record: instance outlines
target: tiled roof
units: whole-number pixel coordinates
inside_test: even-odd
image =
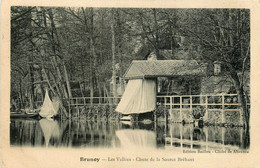
[[[126,78],[134,78],[155,77],[165,77],[182,76],[193,75],[197,75],[201,76],[206,74],[206,70],[203,66],[198,64],[197,61],[193,60],[153,60],[155,61],[148,60],[150,61],[144,60],[134,60],[126,72],[124,76]]]

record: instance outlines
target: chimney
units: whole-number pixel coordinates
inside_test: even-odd
[[[217,61],[215,61],[214,64],[214,75],[219,75],[221,71],[221,62]]]

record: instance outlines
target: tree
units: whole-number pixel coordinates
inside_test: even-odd
[[[115,63],[116,65],[115,60],[115,37],[114,22],[115,22],[114,19],[115,21],[114,16],[114,9],[111,9],[111,30],[112,38],[111,43],[112,41],[111,45],[112,43],[112,67],[113,71],[112,76],[113,92],[113,96],[116,97],[117,97],[116,82],[116,72]]]
[[[238,94],[244,116],[245,126],[249,124],[249,111],[246,104],[249,96],[245,88],[245,79],[246,73],[250,68],[250,30],[249,11],[244,9],[150,9],[146,8],[140,9],[123,8],[117,9],[95,8],[67,8],[27,7],[12,7],[11,12],[11,71],[12,94],[22,102],[26,102],[27,92],[37,97],[37,89],[39,85],[42,89],[46,87],[52,89],[53,94],[58,96],[62,99],[80,95],[70,89],[71,82],[76,82],[84,85],[81,95],[90,97],[103,95],[101,87],[104,86],[105,91],[112,78],[114,96],[117,96],[116,91],[116,76],[122,77],[127,68],[133,60],[139,59],[143,59],[150,51],[154,50],[158,57],[160,54],[160,49],[171,49],[173,57],[178,46],[174,37],[178,35],[184,36],[188,39],[184,45],[187,47],[192,46],[198,47],[200,51],[190,50],[188,57],[182,55],[182,59],[199,59],[205,62],[212,63],[219,60],[222,64],[222,72],[232,80]],[[115,67],[116,64],[120,65],[118,71]]]
[[[249,119],[250,113],[247,104],[248,98],[248,94],[245,90],[246,80],[245,71],[250,71],[250,29],[249,10],[243,9],[212,9],[210,10],[206,9],[187,10],[187,21],[183,22],[182,31],[188,38],[189,36],[190,43],[197,44],[201,45],[202,54],[200,59],[204,60],[206,62],[210,61],[212,62],[216,61],[220,61],[222,65],[222,72],[232,80],[235,87],[241,103],[241,108],[244,118],[243,120],[246,127],[249,128]]]

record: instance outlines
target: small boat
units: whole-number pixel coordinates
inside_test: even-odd
[[[40,114],[36,113],[32,113],[26,114],[28,113],[15,112],[11,112],[10,115],[11,118],[33,118],[38,116]]]
[[[132,125],[132,122],[130,121],[120,121],[121,123],[125,125],[130,126]]]
[[[58,114],[59,107],[60,103],[59,100],[53,101],[52,102],[48,94],[48,92],[46,89],[45,98],[43,104],[41,108],[41,110],[39,114],[41,117],[45,118],[50,119]]]
[[[124,116],[121,118],[119,119],[122,121],[131,121],[132,118],[131,115],[127,115],[129,116]]]
[[[36,109],[24,108],[26,109],[21,109],[21,112],[28,114],[40,113],[38,112],[40,112],[40,108]]]
[[[149,119],[145,119],[141,121],[143,124],[151,124],[153,121]]]

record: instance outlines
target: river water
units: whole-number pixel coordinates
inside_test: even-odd
[[[76,120],[65,120],[65,121],[41,119],[42,120],[30,119],[11,119],[10,130],[10,146],[54,147],[85,148],[91,147],[92,148],[142,148],[153,148],[167,150],[175,148],[184,149],[200,149],[204,150],[221,149],[234,149],[243,150],[249,148],[249,139],[244,129],[240,127],[227,128],[223,127],[205,126],[202,128],[194,127],[193,124],[182,125],[182,124],[169,123],[166,127],[165,122],[159,122],[156,124],[153,122],[137,122],[133,123],[129,122],[109,121],[110,122],[102,121],[96,122],[92,121]]]

